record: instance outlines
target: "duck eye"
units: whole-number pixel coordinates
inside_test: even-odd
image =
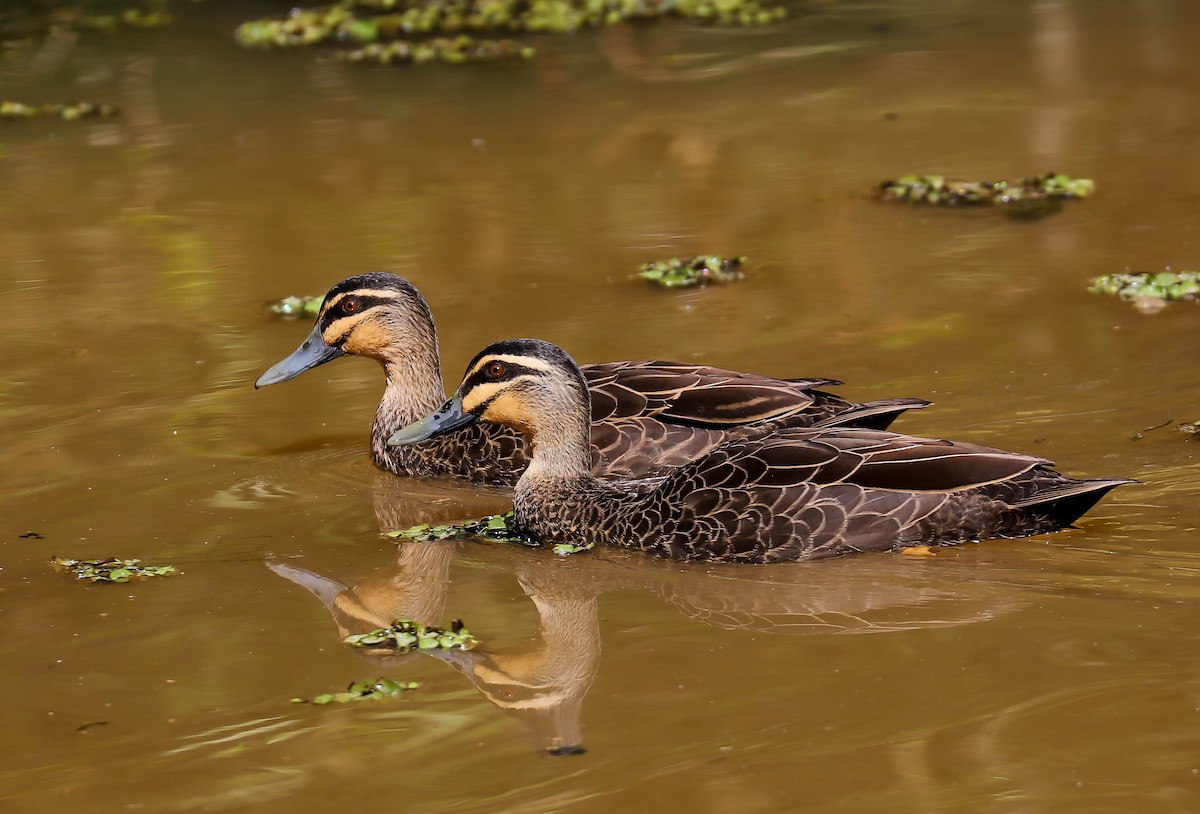
[[[361,308],[361,300],[351,297],[343,300],[340,307],[343,313],[348,314],[353,314],[358,312]]]
[[[506,368],[501,362],[493,361],[486,367],[486,373],[489,378],[497,379],[504,375],[506,371]]]

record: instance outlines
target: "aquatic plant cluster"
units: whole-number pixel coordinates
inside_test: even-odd
[[[640,278],[667,288],[674,288],[698,286],[731,282],[741,279],[743,275],[740,270],[746,259],[742,257],[727,258],[713,255],[685,258],[675,258],[643,264],[636,275]]]
[[[1179,300],[1200,301],[1200,271],[1186,271],[1174,272],[1168,271],[1154,273],[1129,273],[1098,276],[1092,280],[1089,291],[1113,295],[1141,306],[1150,306],[1151,310],[1157,310],[1160,304]]]
[[[563,557],[586,552],[591,550],[595,547],[593,542],[581,544],[560,543],[553,546],[553,552],[558,556]]]
[[[787,9],[772,0],[541,0],[531,3],[526,0],[406,0],[391,5],[369,4],[370,9],[401,9],[395,12],[366,17],[354,12],[368,3],[345,1],[316,9],[295,9],[284,18],[252,21],[240,25],[234,35],[241,44],[251,47],[293,47],[329,41],[365,43],[417,34],[499,30],[539,33],[561,33],[627,21],[679,17],[726,25],[765,25],[785,18]]]
[[[350,646],[363,648],[384,649],[399,653],[405,653],[414,650],[454,649],[470,650],[478,641],[463,625],[462,620],[454,619],[449,630],[425,625],[406,619],[397,619],[389,627],[377,629],[365,633],[348,635],[343,641]]]
[[[172,16],[168,10],[171,0],[40,0],[34,3],[0,3],[0,55],[32,51],[53,31],[68,29],[113,33],[123,28],[156,28],[171,24]]]
[[[460,537],[475,537],[506,542],[514,542],[530,545],[538,545],[531,538],[510,527],[509,522],[512,518],[512,511],[505,514],[486,516],[477,520],[473,520],[435,525],[419,524],[406,529],[387,532],[384,536],[415,542],[425,542]]]
[[[369,44],[395,41],[389,45],[346,52],[340,56],[350,62],[468,62],[516,57],[525,59],[535,54],[533,47],[508,40],[436,39],[419,43],[400,39],[412,35],[453,34],[468,31],[519,31],[533,33],[562,33],[628,21],[678,17],[722,25],[766,25],[787,17],[786,8],[777,0],[539,0],[531,3],[526,0],[343,0],[332,5],[310,9],[293,9],[286,17],[245,22],[235,30],[235,39],[245,47],[282,48],[313,45],[325,42]]]
[[[293,704],[308,703],[319,705],[334,703],[344,703],[367,700],[383,700],[393,698],[414,690],[419,686],[417,682],[399,682],[386,678],[351,682],[346,691],[320,694],[310,700],[297,697],[290,700]]]
[[[1062,201],[1089,197],[1095,190],[1094,180],[1076,179],[1062,174],[1049,173],[1042,175],[1010,181],[974,181],[952,180],[940,175],[909,175],[879,184],[882,200],[947,207],[990,205],[1000,207],[1007,214],[1017,217],[1038,217],[1058,210]]]
[[[77,579],[100,583],[124,583],[136,578],[146,578],[171,575],[177,572],[174,566],[142,566],[139,559],[124,560],[113,558],[102,560],[83,560],[64,558],[55,558],[51,561],[56,568],[73,574]]]
[[[313,318],[318,314],[323,300],[323,296],[290,296],[272,302],[267,305],[268,311],[275,315],[287,318]]]
[[[133,28],[155,28],[167,26],[172,22],[172,15],[167,11],[161,9],[156,11],[146,11],[136,8],[125,8],[118,13],[85,15],[77,17],[74,24],[76,28],[100,30],[111,33],[116,31],[123,26]]]
[[[372,43],[360,49],[338,52],[338,58],[350,62],[375,62],[381,64],[400,62],[422,63],[440,61],[455,64],[496,60],[508,58],[531,58],[537,53],[534,49],[519,42],[508,39],[495,40],[487,39],[481,40],[462,35],[452,38],[440,37],[418,42],[398,41],[387,43]]]
[[[118,108],[109,105],[86,102],[78,102],[59,104],[30,105],[12,101],[0,101],[0,117],[13,119],[43,117],[56,117],[68,121],[89,118],[111,117],[119,112]]]

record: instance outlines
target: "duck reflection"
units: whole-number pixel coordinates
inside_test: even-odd
[[[535,561],[532,568],[519,566],[514,570],[519,583],[538,611],[538,633],[525,644],[496,650],[483,643],[469,651],[455,650],[422,651],[447,663],[463,674],[488,701],[523,721],[546,752],[559,755],[583,752],[580,722],[583,699],[598,668],[601,646],[597,610],[597,590],[583,581],[549,579]],[[331,615],[340,638],[387,626],[400,617],[428,625],[443,625],[448,593],[450,563],[470,543],[447,540],[401,544],[392,563],[352,585],[283,562],[268,562],[269,569],[304,588],[320,599]],[[391,667],[421,653],[394,655],[363,650],[363,655]]]
[[[433,626],[446,624],[451,567],[456,557],[471,561],[481,558],[510,570],[536,610],[539,625],[532,639],[513,647],[489,647],[487,630],[476,623],[470,626],[482,642],[471,651],[425,651],[460,672],[487,701],[522,721],[546,753],[560,755],[584,752],[580,720],[584,699],[598,670],[602,646],[597,601],[602,594],[617,591],[649,592],[690,618],[725,629],[787,635],[891,632],[971,624],[1011,611],[1024,604],[1019,590],[984,577],[968,565],[956,562],[925,562],[903,555],[856,558],[762,569],[731,565],[702,568],[608,549],[562,559],[545,550],[466,541],[402,542],[389,562],[358,582],[349,583],[282,562],[267,563],[275,573],[309,590],[329,611],[340,638],[388,625],[400,617]],[[376,503],[381,525],[387,529],[411,525],[413,515],[392,523],[394,502]],[[390,667],[422,653],[367,656]],[[422,517],[425,523],[449,519]]]

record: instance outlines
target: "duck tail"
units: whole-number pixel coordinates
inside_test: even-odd
[[[1013,503],[1013,508],[1031,509],[1052,519],[1063,527],[1067,527],[1089,510],[1112,489],[1122,485],[1138,482],[1131,479],[1090,479],[1078,481],[1072,481],[1043,490]]]
[[[848,427],[878,430],[887,430],[894,421],[907,410],[929,407],[933,402],[916,398],[894,398],[863,403],[853,408],[815,423],[813,428]]]

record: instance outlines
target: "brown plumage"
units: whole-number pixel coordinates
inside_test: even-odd
[[[758,563],[796,561],[922,544],[950,544],[995,537],[1018,537],[1065,528],[1123,479],[1073,480],[1050,468],[1047,460],[966,443],[918,438],[877,430],[848,428],[775,428],[766,434],[747,427],[703,456],[670,472],[656,488],[642,492],[598,480],[589,471],[588,387],[583,374],[561,348],[539,340],[511,340],[493,344],[476,356],[455,396],[433,415],[393,436],[392,443],[409,444],[482,421],[521,429],[533,446],[532,460],[514,490],[514,517],[520,527],[543,542],[591,542],[618,545],[678,559]]]
[[[590,459],[593,472],[604,477],[639,478],[656,475],[709,452],[750,425],[886,427],[904,410],[928,406],[928,401],[902,398],[855,404],[818,388],[840,383],[830,379],[783,380],[696,365],[646,361],[599,364],[582,368],[591,392],[592,421]],[[434,321],[426,301],[411,283],[393,274],[373,273],[349,278],[335,285],[325,297],[312,332],[295,352],[260,376],[255,387],[281,382],[345,354],[375,358],[385,369],[386,386],[372,429],[371,453],[376,466],[399,475],[463,478],[475,482],[514,484],[529,459],[521,435],[499,425],[479,425],[418,447],[388,447],[385,442],[392,433],[434,411],[445,400]]]

